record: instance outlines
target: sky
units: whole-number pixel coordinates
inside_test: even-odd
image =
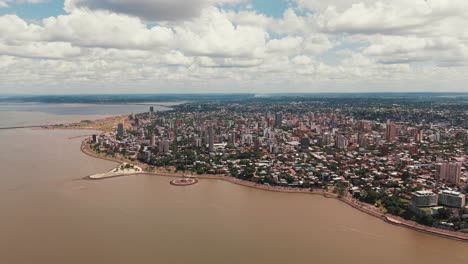
[[[0,94],[185,93],[251,93],[360,92],[468,92],[468,1],[462,0],[175,0],[0,0]]]

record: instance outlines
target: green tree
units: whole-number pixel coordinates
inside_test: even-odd
[[[434,224],[434,220],[433,216],[429,216],[431,215],[427,216],[424,216],[420,221],[421,223],[425,225],[432,226],[433,222]]]
[[[379,198],[380,197],[379,193],[373,190],[369,190],[363,197],[363,200],[368,203],[371,204],[375,204]]]
[[[239,172],[237,168],[233,167],[230,169],[230,175],[234,177],[238,177],[239,176]]]
[[[244,169],[239,175],[239,178],[245,179],[249,179],[252,178],[255,172],[256,171],[254,166],[251,165],[247,165]]]
[[[444,219],[442,220],[449,219],[451,215],[450,213],[450,210],[446,208],[442,208],[438,210],[437,218],[440,219]]]
[[[342,183],[338,183],[335,188],[336,192],[340,197],[344,197],[346,193],[346,186]]]

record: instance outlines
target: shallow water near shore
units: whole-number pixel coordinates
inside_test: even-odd
[[[169,185],[171,178],[143,175],[124,177],[98,181],[81,180],[84,176],[109,171],[116,163],[89,157],[80,151],[81,138],[74,137],[94,133],[89,131],[16,129],[0,131],[0,244],[0,263],[78,263],[438,263],[468,263],[468,244],[395,226],[361,212],[339,201],[316,195],[279,193],[253,189],[222,181],[201,179],[196,185],[181,187]],[[36,113],[31,112],[27,119],[34,120]]]

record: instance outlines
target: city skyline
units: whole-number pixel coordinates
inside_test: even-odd
[[[398,222],[409,220],[429,227],[452,231],[466,229],[466,221],[462,223],[460,216],[466,211],[465,198],[468,185],[466,170],[466,147],[468,143],[468,135],[465,128],[467,123],[463,116],[464,103],[453,103],[451,111],[447,111],[446,98],[431,105],[417,101],[395,104],[393,99],[381,99],[373,103],[366,102],[366,98],[349,99],[343,104],[333,99],[281,98],[246,101],[197,101],[176,105],[171,110],[154,112],[150,105],[147,112],[133,114],[121,120],[116,129],[111,129],[96,137],[89,138],[86,149],[97,155],[114,158],[124,164],[131,163],[150,172],[181,173],[187,177],[218,177],[268,190],[308,192],[326,191],[348,200],[355,206],[362,202],[369,204],[377,217],[401,217]],[[117,170],[104,175],[99,174],[90,178],[119,177],[121,172]],[[74,125],[88,127],[90,122],[82,122]],[[415,228],[413,222],[405,222]]]
[[[360,0],[356,1],[256,0],[220,0],[174,1],[123,1],[53,0],[49,1],[27,0],[18,1],[2,0],[0,6],[0,94],[58,94],[103,93],[281,93],[285,91],[298,93],[337,92],[466,92],[467,78],[468,44],[466,32],[468,4],[464,1],[422,0],[409,2],[400,0],[391,2]]]

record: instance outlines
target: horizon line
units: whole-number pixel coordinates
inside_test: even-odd
[[[108,95],[298,95],[321,94],[467,94],[468,96],[468,92],[431,92],[412,91],[406,92],[390,92],[386,91],[382,92],[377,92],[289,92],[285,93],[275,92],[248,93],[224,92],[217,92],[213,93],[209,92],[187,93],[129,93],[63,93],[32,93],[4,94],[0,93],[0,96],[85,96]]]

